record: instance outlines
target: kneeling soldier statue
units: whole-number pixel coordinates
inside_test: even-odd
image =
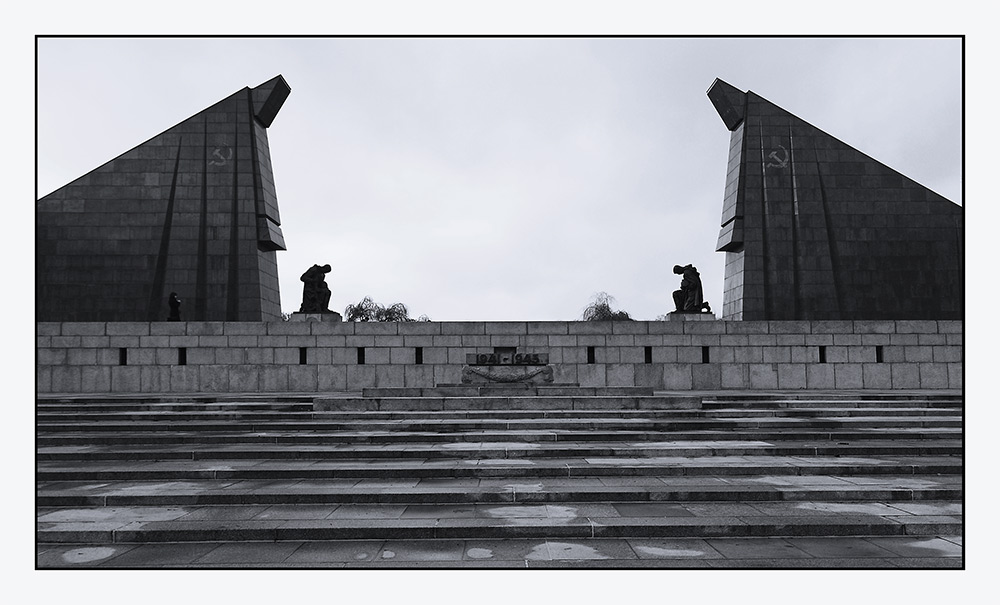
[[[680,289],[673,292],[673,297],[677,313],[712,313],[709,303],[704,301],[702,285],[699,273],[693,265],[689,264],[685,266],[675,265],[672,273],[683,276]]]

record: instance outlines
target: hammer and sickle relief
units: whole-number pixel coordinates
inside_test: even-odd
[[[222,147],[216,147],[212,153],[213,159],[209,160],[208,164],[214,166],[222,166],[226,164],[228,160],[231,160],[233,156],[233,150],[227,146]]]
[[[768,156],[771,159],[775,162],[768,162],[765,167],[772,168],[785,168],[788,166],[789,158],[788,150],[779,144],[778,146],[783,154],[779,154],[778,150],[771,151]]]

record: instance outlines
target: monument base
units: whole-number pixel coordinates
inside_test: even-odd
[[[553,369],[551,365],[540,366],[536,365],[485,365],[471,366],[467,365],[463,367],[461,378],[461,384],[509,384],[513,383],[532,384],[553,384]]]
[[[310,321],[333,322],[342,322],[342,317],[340,313],[330,311],[332,312],[320,313],[309,313],[293,312],[288,321]]]
[[[679,312],[675,311],[667,314],[665,318],[666,321],[713,321],[717,319],[714,313],[698,312]]]

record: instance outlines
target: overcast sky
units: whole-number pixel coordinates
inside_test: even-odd
[[[235,92],[281,74],[293,90],[267,133],[287,251],[277,253],[283,312],[296,311],[301,301],[301,273],[312,264],[331,264],[331,308],[338,311],[367,295],[384,305],[403,301],[414,317],[425,314],[435,320],[574,320],[597,292],[607,292],[636,319],[651,319],[672,310],[671,292],[680,284],[670,267],[693,262],[702,274],[706,298],[721,312],[724,254],[714,250],[720,224],[729,134],[705,93],[716,77],[759,95],[960,205],[962,201],[962,46],[959,38],[42,38],[37,43],[37,195],[45,195]]]

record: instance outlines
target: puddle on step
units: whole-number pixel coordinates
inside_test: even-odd
[[[480,559],[488,559],[493,558],[493,554],[492,550],[484,548],[470,548],[466,553],[470,558],[479,560]]]
[[[482,508],[483,512],[496,519],[501,519],[513,525],[537,525],[540,519],[555,524],[565,524],[578,518],[577,507],[540,504],[539,505],[511,506],[498,506]]]
[[[513,483],[503,485],[504,489],[511,489],[517,492],[537,492],[541,491],[543,487],[541,483],[525,484]]]
[[[92,548],[82,548],[69,551],[62,554],[62,559],[68,563],[76,564],[87,563],[104,559],[113,556],[118,550],[111,547],[94,547]]]
[[[639,551],[644,554],[654,557],[661,558],[695,557],[704,555],[705,553],[699,550],[689,549],[674,549],[650,546],[634,546],[635,550]]]

